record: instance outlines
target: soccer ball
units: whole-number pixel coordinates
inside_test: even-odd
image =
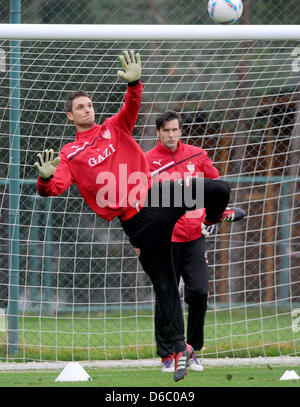
[[[243,5],[242,0],[208,0],[208,12],[210,17],[216,22],[222,24],[232,24],[236,22],[241,16],[243,11]]]

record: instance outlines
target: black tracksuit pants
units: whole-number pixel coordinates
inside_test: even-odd
[[[188,306],[187,329],[187,343],[191,345],[194,350],[201,350],[204,343],[204,324],[207,307],[208,291],[208,268],[205,245],[205,239],[203,236],[195,240],[184,242],[172,242],[172,256],[173,264],[178,286],[181,276],[184,282],[184,300]],[[160,319],[160,307],[156,307],[155,317],[158,323],[155,323],[155,335],[157,346],[157,352],[160,357],[164,358],[172,353],[173,345],[166,333],[159,323]]]
[[[176,275],[173,267],[171,237],[176,222],[187,211],[205,207],[207,220],[213,223],[217,223],[228,204],[230,196],[230,188],[227,182],[219,180],[193,178],[189,182],[167,181],[156,184],[149,190],[147,202],[140,212],[127,221],[120,221],[123,228],[133,246],[140,248],[140,255],[139,259],[144,270],[150,277],[156,296],[156,302],[155,325],[159,327],[169,339],[171,353],[177,353],[185,349],[184,322]],[[192,206],[186,207],[184,196],[191,196],[196,200],[196,193],[199,193],[199,183],[202,183],[202,202],[198,204],[199,200]],[[168,204],[161,198],[164,194],[164,188],[168,189],[170,196]],[[172,198],[181,190],[182,198],[182,205],[178,207],[178,200]],[[154,189],[159,192],[159,200],[152,193]]]

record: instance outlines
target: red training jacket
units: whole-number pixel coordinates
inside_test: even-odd
[[[136,122],[140,106],[143,86],[141,82],[136,86],[127,86],[127,91],[125,97],[125,102],[118,114],[106,119],[102,125],[94,124],[92,128],[86,131],[77,132],[75,141],[65,144],[59,154],[61,160],[51,180],[45,181],[39,176],[37,184],[38,193],[42,196],[53,196],[61,194],[75,182],[85,201],[96,214],[108,221],[118,216],[123,220],[127,220],[136,214],[138,210],[142,207],[147,195],[148,190],[151,184],[151,177],[147,161],[144,153],[131,135]]]
[[[185,144],[179,140],[177,148],[174,153],[164,146],[158,141],[157,146],[145,153],[147,158],[150,170],[156,181],[161,181],[165,179],[177,180],[189,177],[203,176],[207,178],[219,178],[219,171],[213,166],[212,162],[208,157],[206,151],[196,146]],[[201,224],[205,216],[205,208],[187,212],[184,216],[179,219],[174,228],[172,238],[172,242],[185,242],[194,240],[201,237]]]

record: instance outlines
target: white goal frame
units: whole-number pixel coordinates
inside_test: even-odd
[[[98,40],[106,41],[107,40],[173,40],[177,41],[184,40],[300,40],[300,25],[191,25],[113,25],[103,25],[75,24],[71,25],[63,24],[0,24],[0,38],[12,40]]]

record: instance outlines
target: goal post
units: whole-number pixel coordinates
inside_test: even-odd
[[[130,40],[147,41],[152,40],[165,41],[223,40],[267,40],[299,40],[300,34],[300,25],[166,25],[106,24],[101,25],[79,24],[0,24],[0,38],[5,39],[15,39],[30,40],[34,39],[43,40],[80,40],[111,41]]]
[[[232,192],[230,204],[242,207],[248,215],[241,223],[219,226],[216,234],[207,239],[209,270],[209,300],[205,328],[205,343],[202,353],[205,358],[276,356],[298,356],[300,352],[299,201],[300,46],[300,26],[262,26],[86,25],[70,25],[0,24],[0,110],[1,124],[0,203],[1,252],[0,261],[0,307],[8,321],[0,332],[0,361],[38,361],[134,359],[156,358],[153,326],[154,295],[151,284],[117,220],[107,223],[96,216],[84,203],[75,186],[57,198],[40,198],[36,192],[36,174],[33,165],[37,153],[50,146],[57,152],[68,142],[74,140],[74,129],[68,122],[64,112],[64,102],[69,93],[80,88],[92,93],[97,121],[101,122],[118,111],[124,100],[125,86],[117,77],[118,57],[124,49],[136,49],[141,53],[144,89],[141,107],[133,136],[145,152],[156,144],[155,116],[169,108],[182,113],[184,142],[205,148],[222,178],[231,183]]]

